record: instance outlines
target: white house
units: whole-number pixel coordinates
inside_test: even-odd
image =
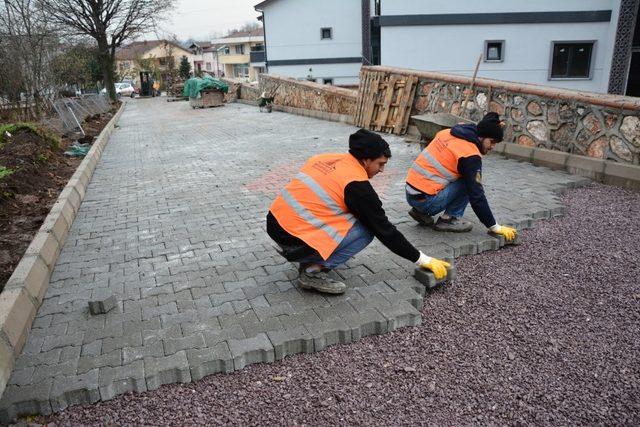
[[[466,75],[472,75],[478,58],[482,54],[478,75],[482,77],[606,93],[626,94],[640,96],[640,34],[633,35],[639,24],[637,17],[639,0],[381,0],[266,0],[254,7],[263,14],[266,45],[266,63],[268,72],[303,79],[310,74],[316,81],[337,84],[355,84],[362,63]]]
[[[547,0],[525,1],[490,0],[400,0],[384,1],[380,5],[380,15],[374,19],[374,35],[379,31],[379,61],[382,65],[467,75],[473,74],[478,55],[483,54],[478,75],[483,77],[607,93],[609,89],[616,52],[615,48],[620,18],[621,0]]]
[[[189,46],[189,50],[193,53],[193,67],[195,72],[205,72],[214,76],[220,76],[223,68],[219,62],[218,51],[222,45],[217,45],[210,42],[194,42]]]
[[[363,61],[363,27],[368,27],[370,16],[368,9],[363,23],[363,2],[359,0],[266,0],[256,5],[255,9],[261,13],[265,32],[266,54],[266,62],[268,73],[292,77],[299,79],[306,79],[310,76],[319,83],[342,85],[351,85],[358,84],[359,71]],[[367,5],[371,5],[370,0],[366,0]]]

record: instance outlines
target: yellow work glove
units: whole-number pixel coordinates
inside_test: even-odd
[[[416,264],[422,268],[432,271],[436,280],[444,279],[447,275],[447,268],[451,267],[448,262],[435,258],[430,257],[421,252],[420,251],[420,256]]]
[[[505,241],[509,242],[514,241],[517,235],[517,230],[514,228],[506,226],[502,226],[497,224],[491,227],[490,226],[490,231],[496,234],[498,234],[504,236],[505,240]]]

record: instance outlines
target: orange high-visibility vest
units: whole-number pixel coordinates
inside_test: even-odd
[[[482,156],[477,146],[473,143],[451,135],[450,129],[446,129],[437,133],[435,137],[427,147],[422,151],[409,170],[406,180],[408,184],[426,194],[435,195],[450,183],[460,178],[461,176],[457,168],[458,162],[460,158],[477,155]]]
[[[345,203],[344,189],[350,182],[368,180],[367,174],[356,158],[349,154],[337,154],[331,153],[311,157],[296,176],[281,192],[270,207],[270,211],[282,228],[292,235],[297,237],[316,250],[326,260],[337,247],[355,223],[355,218],[349,211]]]

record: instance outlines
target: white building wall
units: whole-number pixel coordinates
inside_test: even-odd
[[[296,65],[274,66],[269,66],[269,73],[275,75],[292,77],[298,79],[305,79],[309,72],[309,68],[313,68],[311,74],[317,83],[323,83],[323,79],[333,79],[333,85],[349,85],[358,84],[358,77],[361,64],[318,64],[314,65]]]
[[[295,78],[303,78],[307,76],[309,67],[313,68],[313,75],[318,77],[333,78],[335,84],[348,84],[357,83],[360,64],[353,63],[333,64],[329,63],[325,64],[277,65],[271,66],[271,61],[322,59],[327,61],[333,58],[362,58],[361,7],[361,0],[276,0],[264,6],[265,39],[270,73],[283,75]],[[321,30],[324,26],[332,28],[332,40],[321,40]]]
[[[442,25],[404,26],[382,26],[381,31],[381,65],[393,66],[466,75],[472,75],[478,56],[483,52],[485,40],[505,40],[504,63],[481,62],[478,75],[483,77],[599,92],[607,91],[620,4],[620,0],[538,0],[534,2],[497,0],[467,0],[445,1],[396,0],[382,2],[382,15],[457,14],[466,13],[544,12],[563,11],[612,10],[610,22],[542,24]],[[590,80],[550,80],[552,41],[579,41],[596,40],[592,60],[592,74]]]

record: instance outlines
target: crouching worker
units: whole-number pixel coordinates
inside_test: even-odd
[[[267,216],[267,233],[282,249],[282,254],[288,261],[300,263],[298,282],[299,288],[312,289],[325,293],[340,294],[346,290],[346,285],[327,276],[327,272],[344,263],[366,247],[376,237],[388,248],[396,254],[434,273],[437,279],[445,278],[448,263],[428,256],[416,249],[388,220],[379,197],[368,180],[382,171],[391,156],[389,144],[377,134],[361,129],[349,137],[349,152],[324,154],[311,157],[293,179],[281,192],[273,203]]]
[[[479,219],[491,232],[502,235],[508,243],[516,238],[516,229],[497,224],[485,196],[482,184],[482,155],[487,154],[503,139],[503,130],[497,113],[490,112],[477,124],[462,124],[439,132],[413,163],[406,180],[406,195],[408,203],[413,208],[408,212],[412,218],[422,225],[431,226],[438,231],[465,232],[472,230],[472,224],[461,219],[466,207],[469,203]],[[435,223],[432,216],[443,212]]]

